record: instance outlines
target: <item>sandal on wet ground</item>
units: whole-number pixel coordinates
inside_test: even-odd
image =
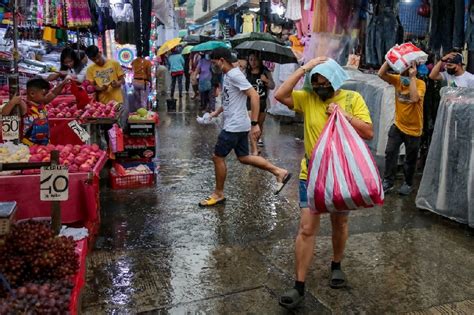
[[[278,181],[276,190],[274,194],[277,195],[278,195],[285,186],[288,183],[292,176],[292,172],[291,174],[290,172],[284,177],[282,182],[279,182]]]
[[[345,273],[341,270],[340,269],[336,269],[331,271],[330,287],[334,289],[337,289],[344,288],[347,286],[347,282]]]
[[[280,296],[279,300],[279,304],[284,307],[288,309],[293,309],[300,305],[304,299],[304,294],[303,296],[299,294],[299,293],[296,289],[292,288]]]
[[[218,199],[213,198],[213,197],[210,196],[205,199],[201,201],[200,200],[199,206],[202,207],[208,207],[217,205],[222,204],[226,201],[226,198]]]

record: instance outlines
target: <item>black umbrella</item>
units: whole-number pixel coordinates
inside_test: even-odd
[[[268,33],[262,33],[252,32],[248,33],[238,34],[229,40],[233,48],[244,42],[249,41],[258,41],[256,40],[264,41],[275,42],[273,43],[284,44],[279,39],[272,35]]]
[[[235,48],[239,55],[239,58],[248,56],[253,53],[258,53],[258,54],[262,60],[269,61],[281,64],[290,63],[296,63],[298,62],[293,52],[289,47],[281,45],[276,43],[265,41],[246,41]]]
[[[208,36],[200,35],[188,35],[184,37],[182,41],[187,43],[189,45],[195,45],[206,42],[212,40],[212,37]]]

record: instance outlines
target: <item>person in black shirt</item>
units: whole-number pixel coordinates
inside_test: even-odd
[[[266,111],[268,96],[268,91],[275,88],[275,84],[273,80],[271,72],[264,66],[261,59],[255,54],[250,54],[248,60],[246,74],[247,79],[258,93],[260,98],[260,111],[258,119],[258,124],[263,134],[263,127],[266,116]],[[251,155],[259,155],[258,146],[263,146],[263,142],[260,135],[260,138],[257,140],[251,139]],[[248,100],[247,107],[250,111],[250,103]]]

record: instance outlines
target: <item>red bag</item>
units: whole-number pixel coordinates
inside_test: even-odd
[[[80,86],[79,86],[74,82],[72,82],[70,86],[71,93],[75,96],[77,104],[77,108],[80,109],[84,109],[85,106],[90,103],[90,99],[88,94],[86,90],[85,90]]]

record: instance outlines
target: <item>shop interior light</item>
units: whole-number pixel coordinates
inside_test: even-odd
[[[250,8],[248,9],[252,12],[259,12],[260,10],[260,8]]]

